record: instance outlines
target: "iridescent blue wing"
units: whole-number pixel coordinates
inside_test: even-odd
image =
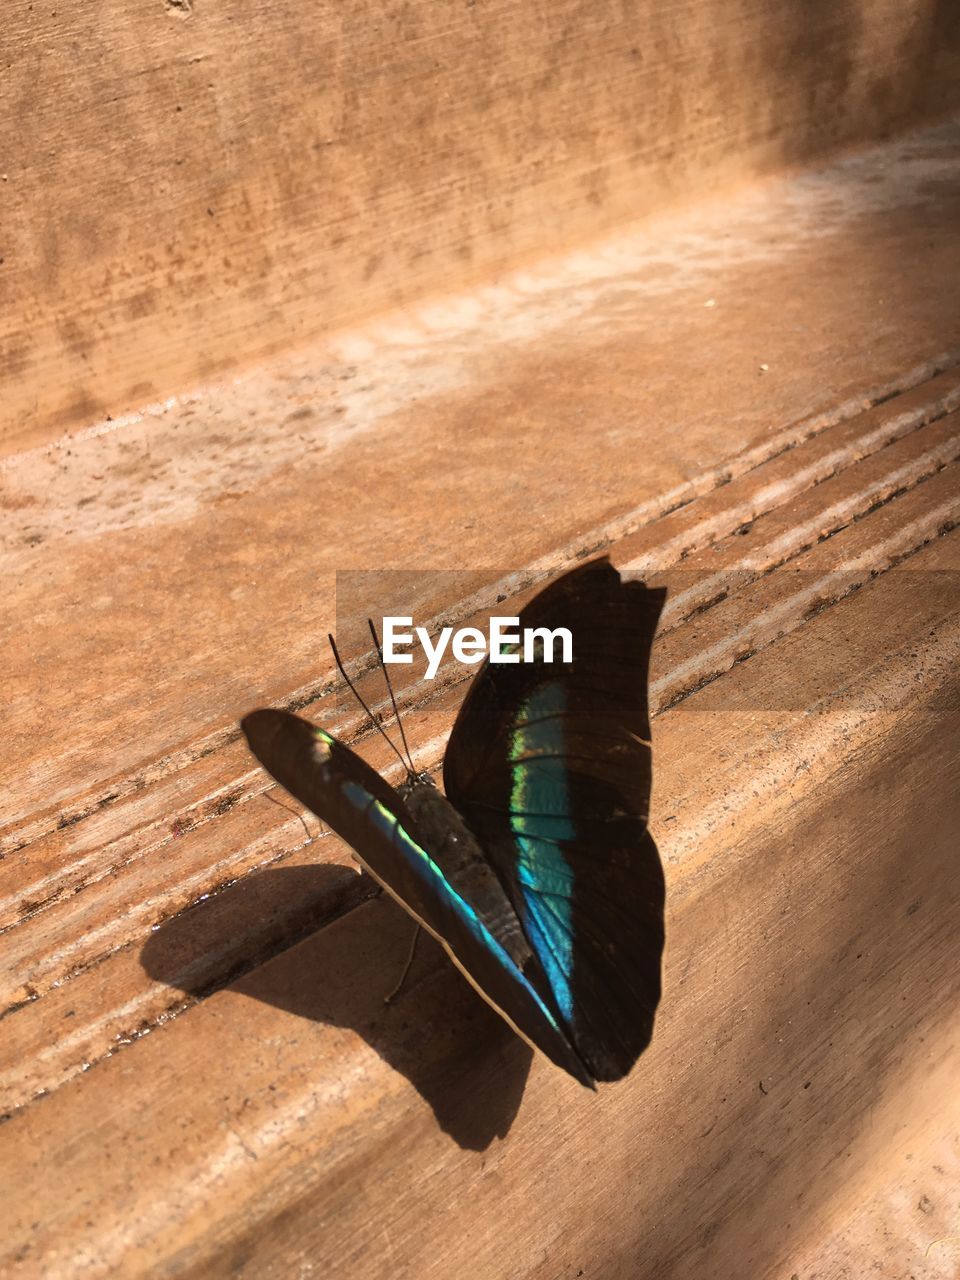
[[[650,1040],[659,997],[663,930],[664,882],[658,853],[647,826],[651,789],[651,753],[647,687],[650,652],[665,593],[638,582],[623,582],[606,559],[594,560],[560,578],[532,600],[520,614],[520,628],[567,628],[572,634],[572,661],[485,663],[470,688],[452,732],[444,764],[444,789],[479,841],[499,875],[549,981],[549,997],[560,1023],[595,1079],[615,1081],[627,1073]]]
[[[544,986],[534,964],[534,982],[515,962],[497,937],[497,930],[450,882],[417,831],[417,825],[400,794],[357,755],[321,729],[287,712],[259,709],[241,722],[252,752],[277,781],[350,844],[367,870],[405,909],[438,939],[471,983],[523,1037],[586,1086],[593,1082],[569,1041],[550,1000],[536,988]]]

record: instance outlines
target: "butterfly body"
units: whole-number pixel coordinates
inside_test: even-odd
[[[242,721],[251,749],[276,779],[352,845],[365,868],[440,942],[474,986],[522,1036],[585,1085],[625,1076],[649,1040],[660,989],[660,959],[663,942],[663,876],[647,823],[651,770],[646,684],[649,653],[664,594],[637,583],[624,583],[606,560],[595,560],[559,578],[521,611],[521,625],[571,627],[575,639],[571,661],[483,664],[454,724],[444,763],[444,796],[425,775],[413,774],[396,789],[332,735],[287,712],[256,711]]]
[[[404,801],[419,844],[431,850],[433,858],[454,890],[471,905],[514,962],[522,968],[531,960],[533,953],[524,935],[514,908],[479,844],[454,806],[441,795],[428,775],[414,778],[396,789]]]

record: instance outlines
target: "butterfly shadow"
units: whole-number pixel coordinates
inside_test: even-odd
[[[341,866],[317,865],[260,870],[191,907],[156,928],[140,953],[148,976],[188,995],[202,997],[228,984],[232,990],[306,1019],[356,1031],[391,1068],[402,1073],[430,1106],[440,1128],[462,1148],[480,1151],[507,1134],[519,1109],[533,1052],[473,990],[432,937],[421,931],[412,965],[398,993],[389,1004],[384,1001],[403,971],[413,937],[414,923],[386,894],[376,893],[367,878]]]

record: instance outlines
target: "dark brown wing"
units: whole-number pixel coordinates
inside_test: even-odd
[[[246,717],[241,724],[253,753],[273,777],[351,845],[366,868],[414,918],[435,935],[474,986],[523,1037],[586,1086],[593,1083],[553,1011],[507,953],[476,908],[459,894],[418,839],[416,827],[400,795],[358,756],[321,729],[287,712],[259,709]]]
[[[555,1012],[594,1078],[613,1081],[627,1074],[650,1039],[659,996],[663,930],[664,880],[656,847],[647,829],[651,787],[651,751],[647,688],[650,650],[666,592],[623,580],[606,559],[597,559],[565,575],[537,595],[520,614],[520,628],[567,628],[573,637],[571,662],[485,663],[471,687],[454,726],[444,764],[445,793],[463,815],[503,881],[530,942],[548,976]]]

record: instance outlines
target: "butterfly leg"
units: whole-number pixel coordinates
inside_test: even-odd
[[[408,975],[414,959],[415,953],[421,930],[421,925],[418,923],[415,928],[408,956],[399,980],[396,985],[389,994],[384,997],[384,1004],[389,1005],[400,992]]]
[[[268,790],[262,793],[268,799],[279,806],[298,817],[304,828],[308,843],[312,842],[313,838],[305,818],[302,811],[295,810],[285,803],[271,792],[273,790]],[[322,823],[319,830],[322,831]]]

